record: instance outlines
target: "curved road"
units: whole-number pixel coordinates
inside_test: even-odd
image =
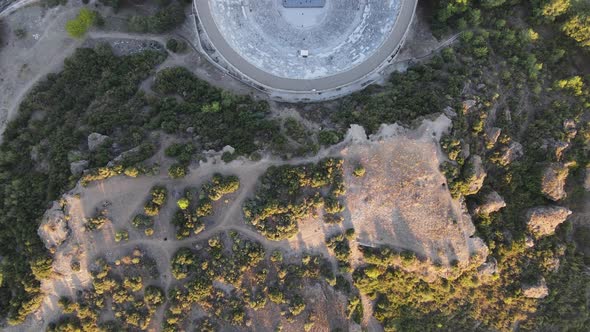
[[[236,52],[227,42],[219,30],[212,16],[209,1],[215,0],[194,0],[194,4],[198,18],[209,40],[222,57],[239,72],[261,85],[274,89],[297,92],[326,91],[336,89],[358,81],[375,72],[392,55],[396,52],[403,41],[414,16],[418,0],[401,0],[400,12],[389,37],[375,53],[361,64],[347,71],[334,75],[321,78],[308,80],[302,79],[292,79],[276,76],[260,69],[249,62]]]

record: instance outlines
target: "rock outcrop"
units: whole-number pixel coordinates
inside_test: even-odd
[[[478,214],[482,214],[487,215],[498,211],[506,206],[504,199],[495,191],[491,191],[485,195],[483,199],[483,203],[477,207],[476,206],[475,212]]]
[[[474,107],[477,103],[477,101],[472,99],[467,100],[463,101],[463,110],[464,114],[466,114],[470,112]]]
[[[577,134],[577,130],[575,121],[572,119],[566,119],[565,121],[564,119],[563,126],[564,132],[567,134],[568,138],[573,139]]]
[[[89,164],[90,163],[86,160],[79,160],[81,161],[72,162],[70,165],[70,170],[73,175],[77,176],[83,173],[84,170],[88,168]]]
[[[498,269],[497,268],[497,261],[494,257],[489,256],[487,261],[479,267],[478,266],[477,272],[479,276],[491,276],[497,273]]]
[[[40,226],[38,229],[38,234],[48,250],[53,251],[66,240],[69,234],[69,230],[66,219],[61,207],[58,202],[54,202],[51,209],[45,212]]]
[[[509,145],[503,148],[501,152],[500,163],[503,165],[507,165],[518,159],[524,155],[523,145],[518,142],[514,141],[512,141]]]
[[[527,219],[527,226],[530,232],[537,238],[553,234],[557,226],[564,222],[572,212],[572,211],[566,208],[558,206],[541,206],[539,207],[535,207],[528,210],[526,215]]]
[[[590,191],[590,166],[587,166],[585,170],[585,174],[584,187],[586,191]]]
[[[482,186],[487,174],[483,166],[483,163],[481,157],[477,155],[472,155],[468,160],[466,165],[465,176],[465,180],[467,187],[464,193],[466,195],[472,195],[478,193]]]
[[[501,134],[501,128],[493,127],[490,128],[485,131],[486,135],[486,140],[488,145],[492,147],[496,144]]]
[[[542,276],[539,281],[537,283],[533,284],[528,284],[522,285],[522,291],[524,296],[528,298],[541,299],[546,297],[549,293],[549,291],[545,280]]]
[[[94,151],[99,147],[104,144],[109,137],[108,136],[97,133],[91,133],[88,137],[88,148],[90,151]]]
[[[541,190],[544,195],[548,198],[554,201],[558,201],[564,199],[567,195],[564,188],[565,188],[566,180],[569,173],[569,168],[561,163],[551,163],[543,172],[541,183]]]

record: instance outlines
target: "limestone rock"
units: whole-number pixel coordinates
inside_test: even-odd
[[[454,111],[452,107],[448,106],[443,110],[443,112],[447,117],[451,119],[456,117],[457,115],[458,114]]]
[[[479,267],[478,267],[477,271],[479,276],[491,276],[497,273],[498,269],[497,268],[497,261],[494,257],[489,256],[487,261]]]
[[[565,132],[568,136],[569,138],[574,139],[577,134],[576,124],[574,120],[572,119],[565,119],[563,123],[563,128]]]
[[[542,276],[539,281],[537,283],[528,285],[522,285],[522,287],[523,295],[528,298],[541,299],[546,297],[549,293],[549,291],[545,280]]]
[[[524,155],[524,152],[523,147],[519,142],[513,141],[508,145],[509,146],[503,148],[501,157],[500,161],[502,165],[507,165],[511,163]]]
[[[526,215],[527,219],[527,227],[535,237],[540,237],[553,234],[557,226],[564,222],[572,212],[572,211],[566,208],[558,206],[541,206],[539,207],[535,207],[528,210]]]
[[[108,167],[112,167],[121,163],[124,159],[133,155],[140,152],[142,147],[138,146],[134,148],[133,148],[122,153],[120,155],[116,157],[107,164]]]
[[[493,213],[498,211],[506,206],[504,199],[495,191],[491,191],[485,195],[483,200],[483,204],[477,207],[475,212],[479,214],[488,214]]]
[[[108,136],[97,133],[91,133],[88,137],[88,148],[91,152],[95,150],[103,144],[104,144],[107,139],[109,138]]]
[[[38,234],[47,248],[52,251],[64,242],[67,238],[69,234],[69,230],[65,216],[60,205],[56,202],[54,202],[51,209],[45,212],[41,224],[38,229]]]
[[[567,195],[564,188],[565,186],[567,177],[569,173],[569,169],[561,163],[551,163],[543,172],[541,188],[542,193],[548,198],[554,201],[558,201],[564,199]]]
[[[501,134],[501,128],[493,127],[486,130],[486,136],[488,145],[493,146],[496,144]]]
[[[477,155],[472,155],[467,161],[466,168],[467,166],[465,177],[468,188],[464,195],[469,195],[476,194],[481,188],[487,174],[483,166],[483,163],[481,157]]]
[[[470,112],[473,107],[477,104],[476,100],[470,99],[468,100],[463,101],[463,108],[464,114],[466,114]]]
[[[556,141],[553,146],[555,151],[555,155],[557,160],[561,160],[563,155],[563,153],[570,145],[569,143],[561,141]]]
[[[70,165],[70,170],[73,175],[77,176],[83,173],[84,170],[88,168],[89,162],[86,160],[79,160],[81,161],[72,162]]]
[[[525,245],[527,248],[531,248],[535,246],[535,244],[534,239],[530,236],[527,235],[525,239]]]

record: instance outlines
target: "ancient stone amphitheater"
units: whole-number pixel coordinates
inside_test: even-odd
[[[383,69],[392,62],[402,45],[414,14],[418,0],[196,0],[194,6],[196,27],[199,33],[198,44],[205,55],[215,64],[231,75],[277,98],[293,101],[330,99],[358,90],[376,80]]]

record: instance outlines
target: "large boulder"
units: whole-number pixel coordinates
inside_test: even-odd
[[[545,280],[542,276],[539,281],[534,284],[523,284],[522,287],[523,296],[527,297],[528,298],[541,299],[546,297],[549,293],[549,291]]]
[[[509,164],[518,159],[524,155],[524,151],[523,146],[519,142],[513,141],[508,145],[501,150],[500,163],[505,166]]]
[[[107,164],[108,167],[112,167],[119,164],[124,160],[127,158],[131,157],[136,154],[140,152],[141,152],[141,146],[138,146],[133,148],[122,153],[116,157]]]
[[[572,212],[572,211],[566,208],[558,206],[541,206],[529,209],[526,214],[527,220],[527,226],[530,232],[537,238],[553,234],[557,226],[564,222]]]
[[[79,160],[81,161],[72,162],[70,165],[70,170],[73,175],[77,176],[82,174],[84,170],[88,168],[89,164],[90,163],[86,160]]]
[[[476,213],[479,214],[487,215],[498,211],[506,206],[504,199],[495,191],[491,191],[484,196],[482,204],[478,206],[475,210]]]
[[[109,137],[108,136],[97,133],[91,133],[88,137],[88,148],[91,152],[95,150],[105,143],[106,141]]]
[[[569,168],[561,163],[552,163],[546,167],[543,173],[541,181],[541,190],[544,195],[548,198],[554,201],[558,201],[564,199],[567,195],[564,189],[569,172]]]
[[[45,212],[38,230],[38,234],[48,250],[52,252],[68,238],[69,230],[65,215],[59,203],[54,202],[51,209]]]
[[[497,265],[497,261],[494,257],[489,256],[487,261],[480,266],[478,267],[477,272],[479,276],[491,276],[497,274],[498,270]]]
[[[573,139],[577,134],[576,122],[572,119],[565,119],[563,123],[563,128],[568,137],[568,138]]]
[[[486,135],[486,139],[488,146],[493,147],[497,142],[500,136],[502,131],[501,128],[493,127],[486,129],[485,133]]]
[[[478,193],[482,187],[487,174],[483,166],[483,163],[481,157],[477,155],[472,155],[467,161],[464,175],[465,183],[467,187],[463,195],[472,195]]]
[[[477,104],[477,101],[472,99],[467,100],[463,101],[463,110],[464,114],[468,114]]]

